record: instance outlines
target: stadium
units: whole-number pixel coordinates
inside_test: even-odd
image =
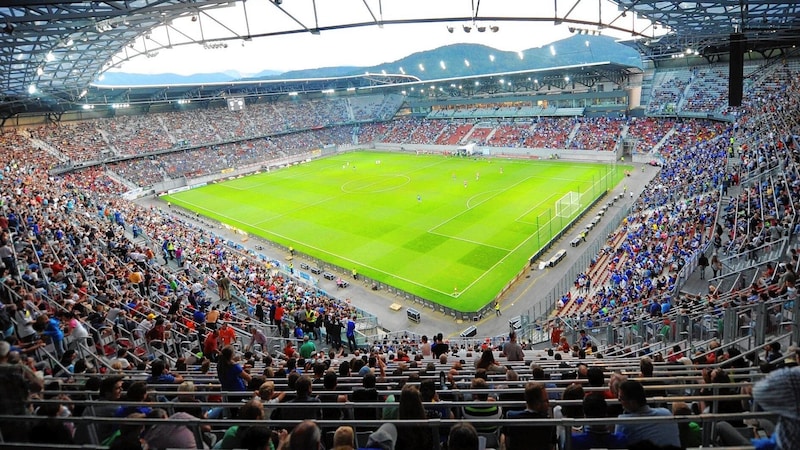
[[[608,1],[614,9],[555,1],[555,10],[524,16],[471,1],[469,16],[398,13],[396,1],[358,2],[361,15],[330,22],[317,2],[265,0],[263,5],[292,25],[284,28],[247,17],[258,2],[136,0],[129,2],[17,2],[0,8],[2,14],[0,192],[0,326],[0,444],[3,448],[496,449],[671,448],[798,448],[800,389],[797,288],[800,178],[798,171],[800,7],[790,2]],[[492,56],[487,70],[475,62],[482,49],[470,46],[461,73],[425,54],[412,67],[356,73],[299,71],[296,76],[196,82],[113,85],[97,82],[123,64],[191,45],[213,52],[270,40],[424,24],[450,35],[493,36],[521,23],[567,27],[583,56],[564,64],[520,66],[534,51]],[[223,17],[233,7],[243,8],[245,31]],[[633,63],[608,50],[610,44],[638,54]],[[180,22],[201,29],[198,37],[179,27]],[[571,15],[578,6],[591,10],[588,18]],[[612,42],[602,32],[627,35]]]

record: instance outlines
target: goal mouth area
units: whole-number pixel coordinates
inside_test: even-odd
[[[571,218],[581,210],[580,198],[581,196],[579,192],[570,191],[555,202],[555,210],[556,216],[564,218]]]

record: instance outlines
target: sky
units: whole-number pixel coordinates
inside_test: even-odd
[[[281,36],[256,37],[251,40],[238,39],[225,41],[226,48],[205,48],[191,40],[211,42],[216,39],[316,27],[312,0],[283,0],[279,8],[270,0],[250,0],[198,14],[196,21],[186,17],[174,21],[170,27],[151,30],[149,38],[140,37],[115,60],[119,62],[111,71],[148,74],[173,73],[181,75],[233,71],[246,76],[266,70],[284,71],[334,66],[370,66],[397,60],[416,52],[458,43],[476,43],[507,51],[518,51],[537,47],[571,36],[570,26],[596,31],[598,21],[651,34],[650,21],[638,20],[632,12],[622,18],[618,6],[606,0],[596,0],[423,0],[316,0],[318,27],[373,21],[372,16],[385,21],[442,18],[467,18],[467,20],[446,20],[440,23],[370,26],[338,30],[323,31],[317,35],[307,32]],[[565,23],[556,26],[551,19],[537,22],[523,20],[527,18],[564,17],[569,10],[568,19],[587,22],[587,24]],[[632,34],[604,28],[602,34],[629,40]],[[462,31],[463,25],[488,27],[484,33]],[[478,20],[470,20],[475,2],[479,3]],[[514,21],[482,20],[491,17],[513,17]],[[127,56],[149,52],[151,57],[136,56],[123,61]],[[488,30],[490,26],[500,27],[496,34]],[[448,26],[455,28],[451,34]]]

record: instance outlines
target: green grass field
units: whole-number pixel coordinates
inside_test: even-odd
[[[581,202],[582,210],[595,198],[621,181],[626,166],[567,162],[461,158],[444,156],[365,152],[356,152],[327,157],[291,167],[214,184],[164,197],[173,203],[341,267],[349,271],[354,268],[361,274],[445,306],[466,312],[476,311],[488,303],[527,265],[529,258],[568,223],[570,219],[556,216],[554,210],[555,201],[571,191],[584,193]]]

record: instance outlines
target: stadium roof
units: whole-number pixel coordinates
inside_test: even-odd
[[[640,39],[630,42],[646,57],[659,58],[689,47],[699,51],[725,51],[730,33],[737,31],[744,32],[750,46],[760,51],[769,47],[792,47],[800,33],[799,7],[796,1],[777,2],[768,0],[713,1],[693,2],[642,0],[613,0],[620,10],[609,19],[602,18],[599,7],[596,21],[575,18],[570,14],[580,2],[597,5],[593,0],[555,0],[558,13],[547,17],[519,17],[509,10],[507,15],[486,17],[480,13],[480,1],[471,0],[473,15],[464,17],[424,17],[408,15],[383,16],[383,8],[373,8],[365,1],[362,6],[372,20],[362,21],[354,15],[350,21],[322,27],[317,23],[306,23],[290,15],[281,5],[283,0],[263,0],[293,19],[294,28],[277,29],[251,35],[249,22],[239,28],[220,23],[229,33],[221,37],[193,37],[172,26],[172,20],[184,18],[217,20],[213,14],[234,3],[230,0],[100,0],[80,2],[49,0],[6,0],[0,6],[0,119],[24,112],[58,112],[75,109],[90,93],[92,81],[109,68],[129,58],[151,56],[159,49],[188,44],[223,45],[228,41],[297,33],[317,33],[335,29],[405,23],[471,21],[513,21],[567,23],[625,31]],[[628,12],[653,20],[648,28],[638,30],[624,24]],[[144,88],[137,96],[163,96],[170,88]],[[656,38],[656,28],[673,30],[670,34]],[[315,0],[292,0],[305,3],[316,12]],[[391,0],[379,0],[378,6]],[[366,84],[378,82],[374,77]],[[167,30],[165,39],[161,30]]]
[[[650,19],[653,27],[651,39],[638,38],[624,43],[634,46],[646,58],[656,59],[674,56],[688,50],[711,59],[716,55],[729,52],[730,36],[734,33],[742,33],[747,43],[745,48],[761,53],[765,56],[772,56],[771,52],[794,48],[800,41],[800,2],[794,1],[754,0],[727,1],[631,0],[613,0],[623,12],[634,12],[641,18]],[[658,26],[669,28],[670,33],[659,37],[657,31]]]

